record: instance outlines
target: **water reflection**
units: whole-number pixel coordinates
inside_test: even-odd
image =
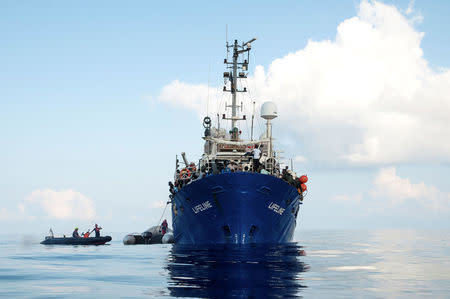
[[[273,298],[299,297],[302,288],[306,287],[300,273],[308,271],[308,266],[301,261],[301,256],[305,254],[303,249],[295,243],[282,245],[248,245],[242,246],[222,245],[205,248],[189,246],[174,245],[168,257],[166,268],[169,272],[169,290],[172,296],[181,297],[210,297]]]

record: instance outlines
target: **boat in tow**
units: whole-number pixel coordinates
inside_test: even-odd
[[[131,233],[126,235],[123,239],[123,245],[150,244],[159,244],[174,243],[173,231],[169,228],[167,228],[167,233],[166,231],[163,235],[162,231],[161,226],[152,226],[141,234],[137,233]]]

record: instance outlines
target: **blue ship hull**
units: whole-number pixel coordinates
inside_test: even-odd
[[[185,186],[175,194],[172,200],[172,214],[175,243],[182,244],[222,244],[273,243],[277,244],[291,242],[296,225],[296,220],[301,202],[301,196],[296,189],[284,181],[273,176],[256,173],[242,172],[213,175],[197,180]]]

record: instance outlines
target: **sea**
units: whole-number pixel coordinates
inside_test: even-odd
[[[34,235],[22,236],[5,235],[0,237],[0,298],[169,298],[173,297],[190,298],[450,298],[450,231],[384,230],[361,231],[357,230],[299,230],[295,233],[295,242],[282,245],[246,245],[240,246],[228,245],[204,247],[184,246],[173,244],[141,245],[123,245],[122,240],[126,233],[111,233],[113,240],[109,245],[97,246],[67,246],[38,244],[45,236]]]

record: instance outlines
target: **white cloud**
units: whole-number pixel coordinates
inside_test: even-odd
[[[343,194],[334,196],[333,200],[339,201],[360,202],[365,200],[365,203],[374,202],[386,207],[391,208],[402,203],[415,201],[424,209],[437,211],[450,210],[450,193],[441,192],[437,187],[427,185],[423,182],[416,183],[412,183],[409,178],[403,178],[397,175],[395,167],[388,167],[380,169],[372,183],[371,189],[367,192],[347,195]]]
[[[175,80],[163,88],[158,98],[160,101],[169,103],[179,108],[186,108],[197,112],[200,118],[206,116],[208,111],[216,111],[219,100],[222,95],[220,90],[217,88],[208,88],[208,85],[197,85],[185,83]],[[208,93],[209,95],[209,102],[208,99]]]
[[[450,72],[447,68],[437,71],[430,68],[424,58],[421,43],[424,34],[414,29],[413,1],[408,9],[409,19],[396,8],[382,3],[362,1],[357,16],[345,20],[338,25],[335,40],[314,41],[310,40],[304,48],[273,61],[266,71],[262,66],[257,66],[253,77],[248,79],[247,85],[252,92],[252,99],[259,103],[269,99],[279,106],[279,123],[299,134],[306,141],[303,146],[310,159],[333,162],[337,160],[352,164],[381,164],[414,161],[450,161],[450,99]],[[203,113],[206,109],[207,85],[196,85],[175,81],[162,89],[159,100]],[[217,105],[220,93],[217,88],[210,92],[210,103]]]
[[[72,190],[55,191],[50,189],[45,189],[41,190],[36,190],[32,192],[30,196],[26,198],[25,205],[21,210],[29,210],[35,203],[44,210],[48,217],[58,219],[71,219],[92,220],[95,216],[95,210],[93,201],[87,197],[80,193]]]
[[[435,210],[444,209],[450,209],[450,193],[446,193],[442,192],[434,186],[427,186],[424,182],[416,183],[411,183],[409,179],[398,176],[394,167],[387,168],[384,168],[380,170],[373,183],[373,188],[370,194],[375,198],[387,199],[393,203],[400,203],[409,200],[417,200],[423,203],[424,206]]]
[[[419,12],[415,12],[414,4],[415,6],[415,0],[411,0],[408,5],[407,10],[406,8],[405,14],[409,16],[412,16],[410,20],[411,20],[412,23],[421,23],[423,20],[423,15]]]
[[[405,13],[408,15],[410,15],[414,10],[414,8],[415,0],[410,0],[410,1],[407,8]]]

